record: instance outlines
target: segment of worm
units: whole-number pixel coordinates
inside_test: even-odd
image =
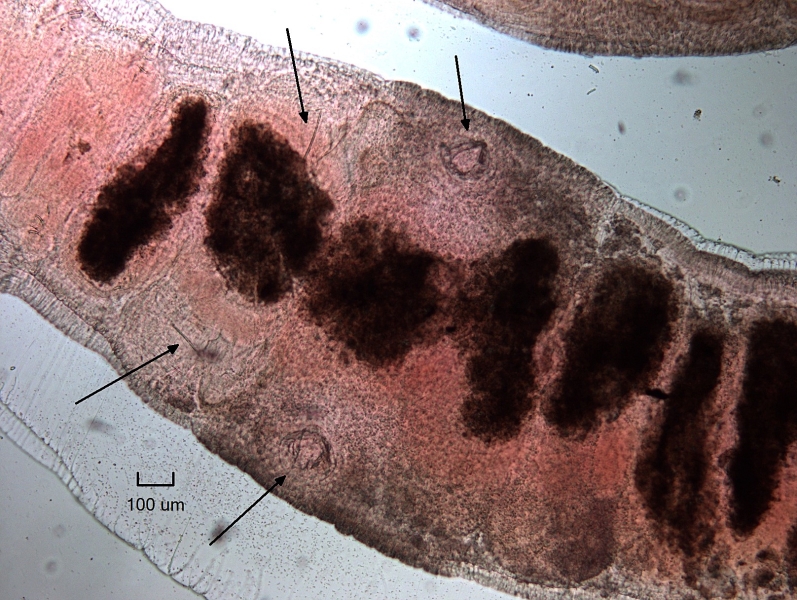
[[[468,15],[483,24],[535,44],[550,48],[589,55],[672,56],[698,55],[721,55],[754,52],[783,48],[797,43],[797,3],[792,0],[628,0],[622,1],[602,0],[426,0],[434,4],[445,4]]]
[[[129,386],[156,410],[192,430],[207,448],[269,486],[276,471],[290,474],[279,496],[385,553],[432,572],[468,577],[523,596],[539,594],[539,586],[581,588],[600,594],[707,596],[797,580],[793,471],[786,448],[792,439],[790,408],[795,296],[793,272],[755,273],[726,258],[698,252],[682,235],[643,209],[623,201],[594,175],[506,124],[481,114],[478,135],[444,125],[460,118],[460,105],[406,83],[384,83],[352,68],[304,58],[320,84],[306,90],[332,107],[308,155],[312,132],[294,125],[295,87],[282,55],[219,46],[215,68],[196,69],[149,45],[133,43],[102,20],[69,18],[53,3],[53,28],[13,17],[6,26],[70,41],[57,68],[42,64],[53,44],[29,45],[15,56],[49,79],[35,106],[13,97],[10,104],[25,109],[4,118],[0,208],[2,289],[19,293],[71,335],[90,330],[81,340],[124,367],[140,360],[154,340],[182,335],[194,350],[129,378]],[[102,196],[106,209],[144,207],[139,229],[153,236],[125,239],[131,253],[88,253],[86,266],[77,260]],[[174,115],[198,116],[203,97],[215,127],[198,136],[167,120],[177,90],[190,90]],[[263,66],[269,86],[241,75],[235,56]],[[33,84],[9,84],[20,63],[0,63],[4,88],[18,95]],[[195,39],[192,27],[169,20],[182,41]],[[195,148],[207,141],[208,150],[169,159],[176,147]],[[726,466],[732,512],[726,524],[724,509]],[[128,192],[133,204],[112,204],[113,192]],[[43,216],[36,234],[25,234],[35,213]],[[176,176],[167,186],[161,174],[171,168]]]

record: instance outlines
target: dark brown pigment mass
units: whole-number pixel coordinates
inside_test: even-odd
[[[636,485],[643,497],[653,518],[664,527],[666,536],[687,557],[692,557],[698,552],[704,552],[713,541],[715,513],[712,500],[704,490],[710,458],[705,447],[707,429],[705,414],[719,381],[722,365],[723,343],[722,336],[707,329],[696,331],[692,337],[686,357],[674,380],[672,390],[663,404],[664,417],[663,422],[637,464],[635,472]]]
[[[313,319],[332,337],[342,342],[353,351],[356,357],[375,366],[385,366],[402,358],[420,338],[420,327],[438,311],[438,293],[430,279],[430,271],[436,260],[432,254],[413,246],[407,236],[369,220],[359,220],[345,225],[339,240],[330,240],[326,257],[315,267],[310,299],[306,302]]]
[[[664,346],[669,339],[671,326],[676,311],[671,284],[659,274],[634,266],[623,265],[610,269],[603,278],[587,311],[579,316],[570,336],[566,364],[563,375],[561,391],[548,408],[547,418],[563,432],[588,431],[596,427],[600,416],[615,418],[628,401],[630,392],[644,385],[647,377],[658,368],[664,354]]]
[[[778,319],[755,323],[750,334],[742,397],[737,408],[737,417],[739,441],[733,453],[728,473],[731,481],[733,498],[730,522],[735,531],[743,535],[751,535],[770,506],[778,483],[778,477],[789,447],[797,438],[797,332],[797,324]]]
[[[173,216],[186,208],[188,198],[197,191],[199,181],[204,174],[202,154],[207,133],[207,105],[202,98],[186,98],[178,105],[172,118],[170,132],[142,167],[132,164],[125,164],[118,168],[115,177],[101,188],[96,203],[92,208],[90,220],[85,225],[78,247],[78,260],[83,271],[94,281],[108,283],[122,273],[135,250],[151,242],[170,228]]]
[[[222,164],[213,200],[206,212],[207,235],[204,243],[213,255],[219,268],[231,286],[248,299],[265,303],[275,302],[291,289],[292,274],[301,273],[321,245],[321,222],[333,206],[329,197],[314,184],[306,171],[305,160],[284,139],[263,123],[246,122],[235,129],[226,155]]]
[[[467,362],[467,374],[471,387],[471,395],[462,406],[462,415],[467,429],[487,442],[497,439],[510,439],[518,434],[523,419],[532,408],[530,392],[534,385],[534,376],[531,366],[531,354],[538,334],[545,326],[554,310],[553,281],[558,269],[558,256],[555,248],[546,240],[527,239],[514,241],[503,253],[498,261],[491,261],[482,282],[477,284],[478,296],[463,301],[462,305],[464,326],[472,328],[472,339],[469,343],[471,354]]]

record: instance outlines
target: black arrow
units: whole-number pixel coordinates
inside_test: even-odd
[[[458,60],[458,58],[455,54],[455,62],[458,80],[460,96],[463,116],[461,122],[466,130],[469,130],[469,125],[470,121],[466,116],[464,99],[463,95],[461,79]]]
[[[75,402],[76,405],[114,384],[151,363],[168,354],[174,354],[179,345],[177,344],[167,346],[167,350],[128,372],[123,375]]]
[[[297,88],[300,104],[301,109],[300,116],[306,124],[308,120],[308,112],[304,108],[300,87],[299,83],[298,74],[291,41],[289,30],[287,27],[286,30],[289,46]]]
[[[267,495],[278,485],[282,486],[286,476],[282,476],[275,479],[275,483],[262,495],[216,537],[208,544],[211,546],[231,528],[244,516]]]

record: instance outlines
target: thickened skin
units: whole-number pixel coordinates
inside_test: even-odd
[[[485,25],[518,38],[547,48],[590,55],[656,56],[719,55],[746,53],[784,48],[797,43],[797,1],[793,0],[425,0],[431,4],[454,10]]]
[[[272,493],[388,555],[436,574],[464,576],[526,598],[578,588],[591,597],[623,594],[641,598],[754,597],[761,593],[788,594],[797,581],[797,490],[790,448],[797,436],[794,373],[797,366],[797,287],[794,266],[752,271],[742,263],[698,250],[686,236],[652,212],[621,198],[587,170],[500,121],[473,110],[470,132],[459,127],[460,105],[410,84],[386,82],[353,68],[316,59],[299,61],[308,100],[326,106],[307,126],[296,115],[294,82],[284,54],[201,46],[202,33],[172,19],[163,28],[183,41],[164,53],[147,44],[146,10],[120,28],[103,21],[85,5],[52,5],[29,11],[18,5],[0,7],[3,111],[0,132],[0,290],[18,295],[123,372],[180,334],[189,344],[171,359],[130,376],[129,385],[154,411],[190,429],[206,447],[268,487],[278,473],[289,478]],[[79,338],[76,319],[96,333]]]

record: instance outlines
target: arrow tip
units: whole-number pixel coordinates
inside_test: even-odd
[[[302,119],[306,124],[308,121],[308,111],[303,111],[299,113]]]
[[[179,345],[180,344],[173,344],[175,345],[171,345],[167,346],[168,351],[172,354],[174,354],[177,349]]]
[[[462,119],[461,122],[465,129],[465,130],[469,130],[469,127],[470,119]]]
[[[287,476],[281,476],[275,479],[275,481],[281,486],[282,486],[286,477]]]

